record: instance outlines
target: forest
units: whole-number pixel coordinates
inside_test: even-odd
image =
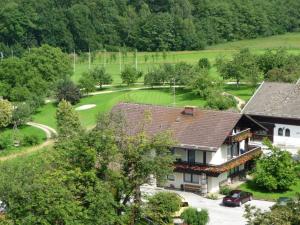
[[[300,26],[300,0],[225,0],[221,1],[217,0],[38,0],[0,0],[0,48],[1,56],[11,54],[20,55],[26,49],[44,44],[59,47],[65,52],[97,50],[117,51],[121,48],[136,49],[140,51],[146,51],[197,50],[216,43],[267,36],[289,32],[298,31]]]

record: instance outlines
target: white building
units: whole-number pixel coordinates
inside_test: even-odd
[[[269,130],[261,133],[257,132],[254,137],[258,141],[267,136],[274,144],[289,151],[295,155],[300,148],[300,84],[269,82],[263,82],[257,90],[253,97],[249,101],[244,108],[242,112],[250,116],[256,120]]]
[[[202,110],[191,107],[180,108],[138,104],[120,103],[113,110],[120,110],[125,117],[127,127],[130,133],[133,133],[139,121],[143,119],[146,111],[151,114],[151,121],[146,127],[146,131],[150,134],[156,134],[163,131],[170,130],[174,138],[178,144],[171,149],[176,159],[174,163],[174,172],[167,177],[168,181],[164,184],[159,184],[166,187],[198,192],[204,194],[211,192],[217,192],[222,184],[233,181],[249,168],[253,159],[262,153],[260,147],[251,145],[249,141],[253,131],[265,130],[265,128],[248,116],[237,113],[220,111]]]

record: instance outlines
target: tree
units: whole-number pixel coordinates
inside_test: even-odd
[[[167,224],[165,225],[172,223],[172,216],[175,212],[179,210],[181,205],[181,199],[177,194],[173,193],[164,192],[160,192],[148,198],[148,202],[146,204],[144,211],[146,217],[150,219],[155,224],[162,224],[160,225]]]
[[[154,69],[145,74],[144,79],[144,84],[146,85],[150,85],[152,88],[154,85],[158,85],[163,84],[164,80],[164,76],[163,71],[159,68],[155,68],[157,69]]]
[[[30,118],[32,111],[30,104],[26,103],[17,103],[19,104],[15,104],[14,109],[12,115],[12,123],[13,123],[15,127],[25,124]]]
[[[64,138],[70,138],[82,132],[82,129],[80,121],[78,115],[73,108],[70,103],[65,100],[63,100],[59,103],[56,114],[57,125],[59,137]]]
[[[209,75],[208,70],[204,69],[201,69],[197,74],[189,79],[188,85],[187,87],[192,90],[193,93],[198,96],[205,99],[208,97],[211,92],[216,92],[221,93],[222,91],[222,87],[220,82],[214,79],[210,76]]]
[[[83,74],[80,79],[79,82],[79,86],[82,90],[81,91],[87,94],[96,90],[96,88],[95,83],[96,85],[96,80],[94,78],[91,74],[92,73],[83,73]]]
[[[286,206],[276,205],[272,206],[270,210],[263,212],[262,210],[258,209],[254,206],[251,206],[248,204],[245,205],[245,211],[244,216],[247,220],[247,225],[267,225],[271,224],[278,225],[283,224],[296,225],[300,224],[300,218],[299,214],[300,206],[300,197],[298,193],[298,197],[292,201],[288,202]]]
[[[70,59],[69,60],[68,55],[62,52],[61,49],[52,47],[48,45],[43,45],[38,48],[32,48],[30,52],[25,53],[24,58],[23,56],[24,61],[28,63],[34,67],[42,77],[46,81],[52,84],[56,82],[61,79],[65,79],[71,76],[72,70]]]
[[[208,59],[209,58],[201,58],[200,60],[199,58],[198,64],[199,68],[204,69],[205,69],[209,70],[211,67],[211,65]]]
[[[290,186],[294,184],[297,178],[295,170],[295,164],[291,155],[288,151],[281,150],[279,147],[273,146],[269,140],[265,140],[264,144],[267,146],[271,153],[264,155],[256,161],[256,167],[254,173],[254,181],[257,186],[263,189],[270,191],[281,191],[288,190]]]
[[[122,82],[127,84],[128,86],[135,83],[142,75],[142,72],[137,71],[135,68],[131,67],[126,67],[122,72],[121,74]]]
[[[101,89],[104,84],[111,84],[113,80],[112,79],[111,75],[106,72],[104,67],[97,67],[93,69],[90,73],[93,78],[96,81],[97,85],[98,83]]]
[[[65,100],[71,103],[71,104],[75,104],[79,102],[81,97],[80,90],[70,79],[66,79],[59,82],[57,86],[56,97],[58,101],[59,102],[63,100]]]
[[[145,128],[146,124],[151,120],[151,116],[145,112],[145,121],[136,124],[136,131],[132,136],[126,129],[126,120],[122,112],[117,110],[113,112],[110,116],[103,116],[98,120],[96,129],[90,135],[90,141],[93,145],[101,162],[98,167],[100,176],[110,180],[116,191],[116,202],[120,202],[121,205],[118,211],[121,216],[130,200],[134,201],[130,206],[130,210],[128,215],[129,219],[128,223],[133,225],[140,216],[141,199],[140,192],[140,186],[145,183],[149,182],[150,177],[154,177],[159,182],[164,181],[167,175],[172,171],[173,157],[171,154],[170,149],[174,144],[169,132],[164,132],[151,137],[146,133]]]
[[[13,106],[9,101],[0,99],[0,128],[2,128],[8,126],[11,122],[12,117],[13,113]]]
[[[201,211],[196,210],[198,209],[192,208],[187,208],[181,215],[181,217],[187,225],[206,225],[209,221],[209,217],[208,212],[206,209],[202,209]]]
[[[249,78],[249,76],[252,82],[257,80],[258,75],[258,68],[257,70],[256,65],[255,57],[254,55],[250,53],[249,49],[241,49],[240,52],[234,55],[232,60],[226,60],[219,58],[217,62],[217,65],[218,71],[224,79],[228,79],[231,78],[236,80],[237,85],[239,85],[240,80],[244,78]]]

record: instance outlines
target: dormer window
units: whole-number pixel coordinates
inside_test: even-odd
[[[286,128],[288,129],[285,129],[285,135],[286,137],[290,137],[290,129]]]
[[[278,136],[283,136],[283,128],[279,128],[278,131]]]

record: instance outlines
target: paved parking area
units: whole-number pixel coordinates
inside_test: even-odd
[[[204,208],[208,210],[210,219],[209,225],[245,225],[247,220],[243,217],[244,211],[244,206],[240,207],[226,207],[221,204],[222,200],[212,200],[204,198],[196,194],[188,192],[176,191],[171,191],[177,193],[181,196],[188,202],[191,207],[200,208]],[[252,200],[249,204],[253,205],[263,210],[268,210],[274,203],[266,201]],[[168,191],[161,189],[155,189],[149,187],[142,189],[142,191],[151,194],[158,191]]]

